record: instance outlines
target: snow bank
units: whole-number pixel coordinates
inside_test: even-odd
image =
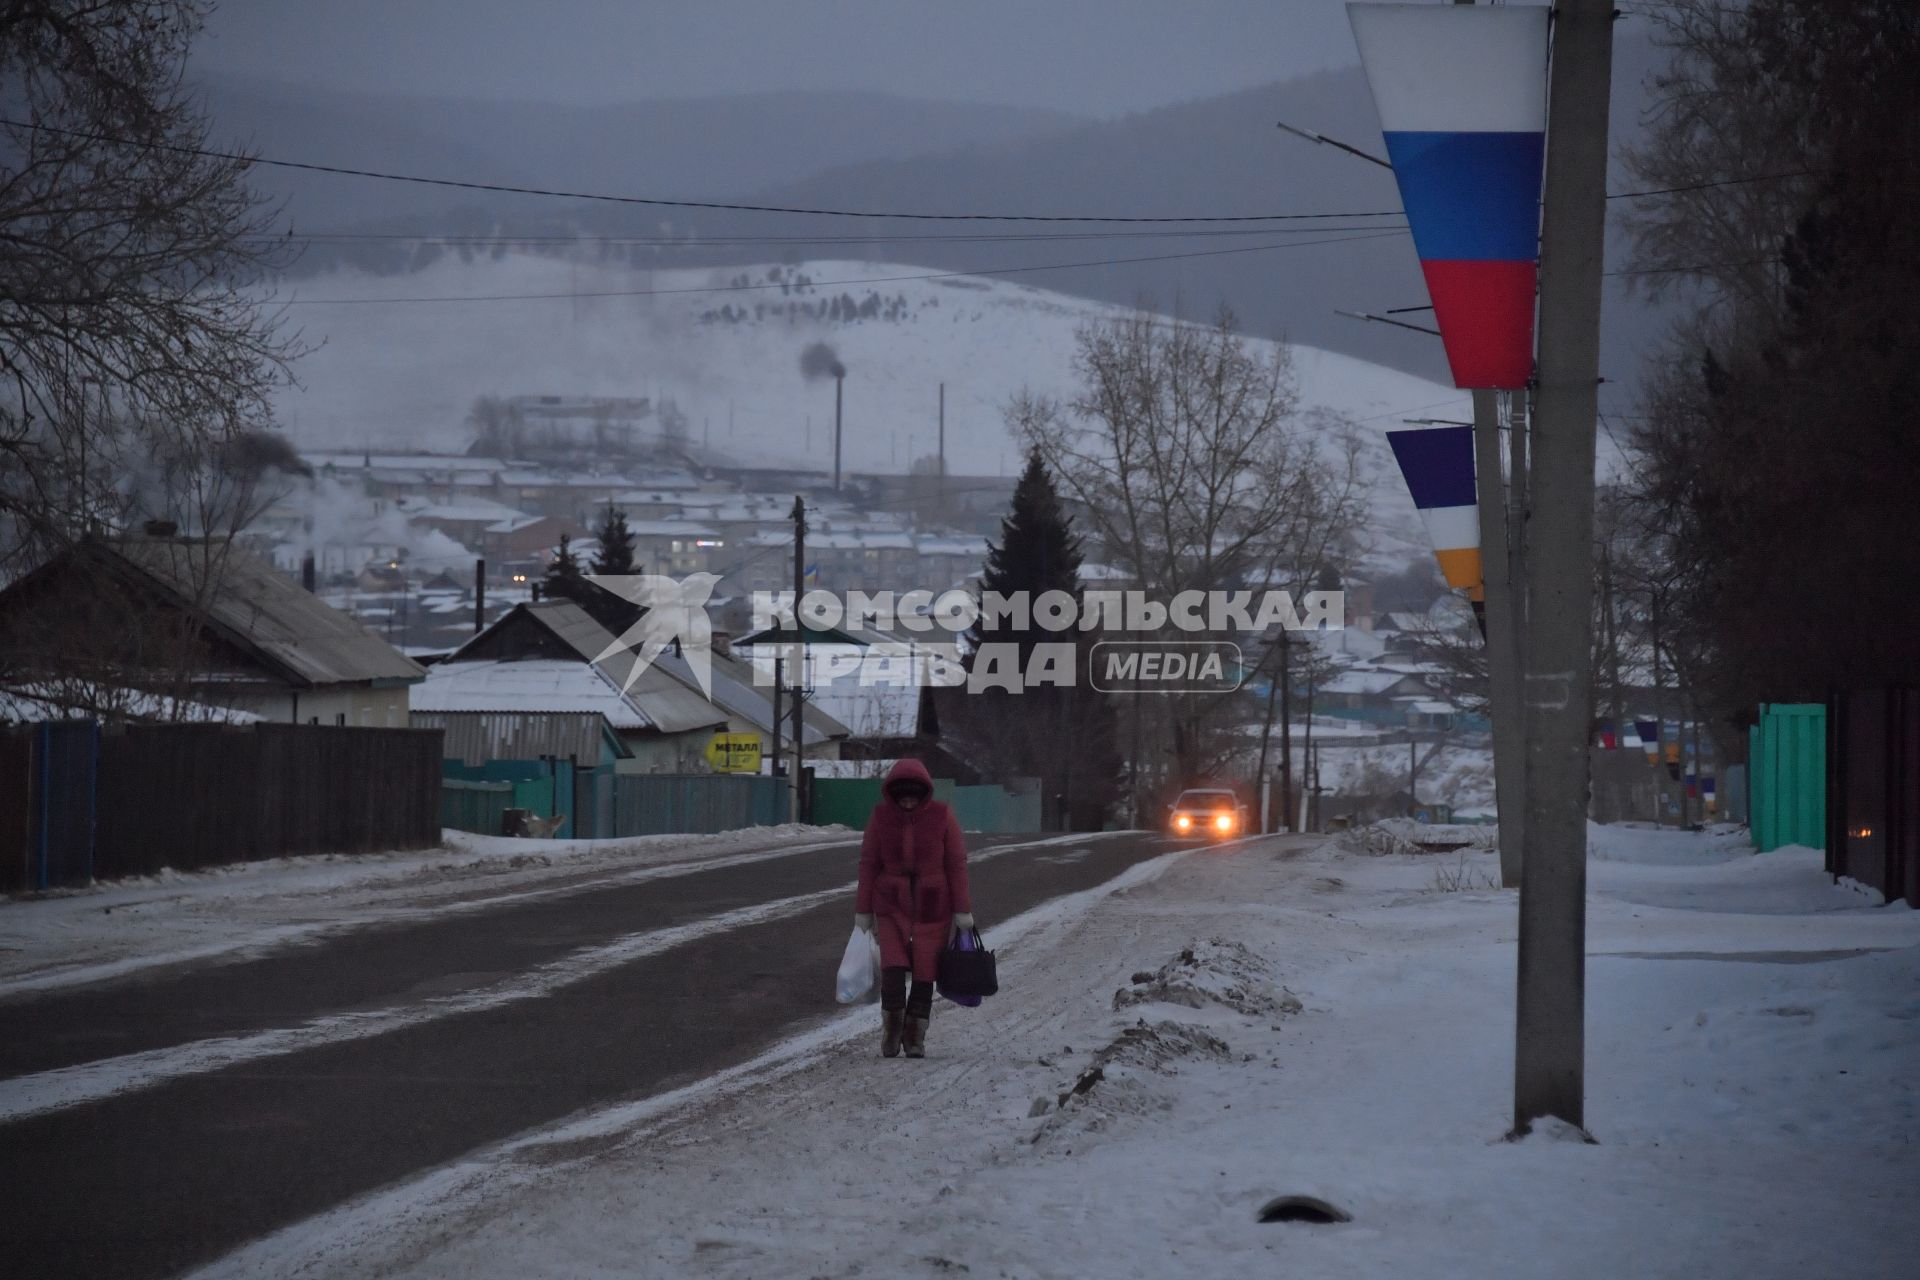
[[[857,1009],[705,1087],[580,1118],[283,1233],[226,1260],[207,1273],[502,1277],[532,1274],[760,1276],[939,1274],[1136,1277],[1249,1274],[1462,1276],[1908,1276],[1913,1256],[1910,1203],[1920,1111],[1911,1065],[1920,1051],[1920,916],[1816,897],[1803,858],[1764,862],[1694,836],[1661,845],[1651,862],[1596,858],[1590,912],[1588,1125],[1598,1146],[1564,1129],[1509,1143],[1515,897],[1500,891],[1432,893],[1432,857],[1361,854],[1274,838],[1243,842],[1225,856],[1174,856],[999,936],[1003,993],[973,1012],[937,1005],[926,1062],[880,1059],[874,1012]],[[1260,1224],[1260,1209],[1282,1194],[1318,1196],[1353,1216],[1346,1225]],[[1465,852],[1470,867],[1490,868],[1492,852]]]

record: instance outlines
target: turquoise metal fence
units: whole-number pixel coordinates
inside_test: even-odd
[[[623,836],[675,833],[712,833],[756,826],[776,825],[786,821],[787,791],[784,779],[742,774],[628,774],[614,777],[613,817],[616,834]]]
[[[988,833],[1017,833],[1036,832],[1042,829],[1041,798],[1037,784],[1023,790],[995,784],[955,787],[949,800],[964,830]]]
[[[881,800],[881,778],[815,778],[812,791],[812,821],[819,825],[843,825],[857,829],[863,829],[874,807]]]
[[[1826,707],[1821,704],[1762,704],[1758,723],[1750,729],[1748,793],[1751,837],[1756,848],[1763,852],[1794,844],[1822,850],[1826,845]]]
[[[516,784],[509,781],[476,781],[442,778],[440,824],[444,828],[491,835],[502,834],[505,812],[512,804]]]

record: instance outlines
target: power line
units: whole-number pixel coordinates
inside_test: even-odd
[[[1606,199],[1632,199],[1691,192],[1761,182],[1783,180],[1800,177],[1813,176],[1819,171],[1813,170],[1799,170],[1790,172],[1723,179],[1657,189],[1612,193]]]
[[[1220,249],[1047,264],[811,281],[805,287],[815,290],[850,285],[908,282],[971,276],[992,276],[1137,263],[1169,261],[1356,242],[1401,236],[1404,232],[1390,231],[1317,240],[1298,241]],[[486,295],[419,295],[384,298],[286,299],[279,306],[367,305],[466,302],[489,302],[728,293],[771,290],[793,285],[790,281],[736,285],[677,288]]]
[[[1326,234],[1330,232],[1407,230],[1406,222],[1326,226],[1048,232],[804,235],[674,236],[556,233],[513,233],[361,232],[303,231],[247,238],[261,243],[281,243],[290,238],[303,242],[335,244],[394,243],[494,246],[543,245],[609,245],[696,250],[720,247],[771,247],[795,245],[861,245],[879,243],[1011,243],[1135,239],[1235,238],[1268,235]]]
[[[1401,216],[1401,210],[1245,215],[1134,216],[967,213],[930,213],[819,208],[628,196],[452,179],[273,158],[174,144],[134,140],[0,117],[0,126],[111,144],[253,165],[446,188],[643,206],[849,218],[878,218],[927,221],[1076,222],[1139,224],[1239,223],[1389,216]]]
[[[1666,274],[1692,274],[1740,267],[1770,265],[1778,265],[1782,259],[1773,257],[1740,261],[1643,268],[1623,269],[1605,272],[1605,276],[1614,277]]]

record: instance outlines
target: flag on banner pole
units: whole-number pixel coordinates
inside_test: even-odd
[[[1349,16],[1456,386],[1465,388],[1521,390],[1531,378],[1546,116],[1548,8],[1528,5],[1348,4]]]
[[[1473,430],[1470,426],[1387,431],[1387,438],[1430,539],[1444,579],[1450,587],[1467,590],[1478,611],[1484,592],[1474,468]]]

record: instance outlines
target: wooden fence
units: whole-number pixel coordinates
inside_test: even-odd
[[[96,725],[78,722],[22,726],[0,737],[0,890],[33,889],[172,869],[186,870],[271,857],[432,847],[440,841],[441,731],[304,725]]]

